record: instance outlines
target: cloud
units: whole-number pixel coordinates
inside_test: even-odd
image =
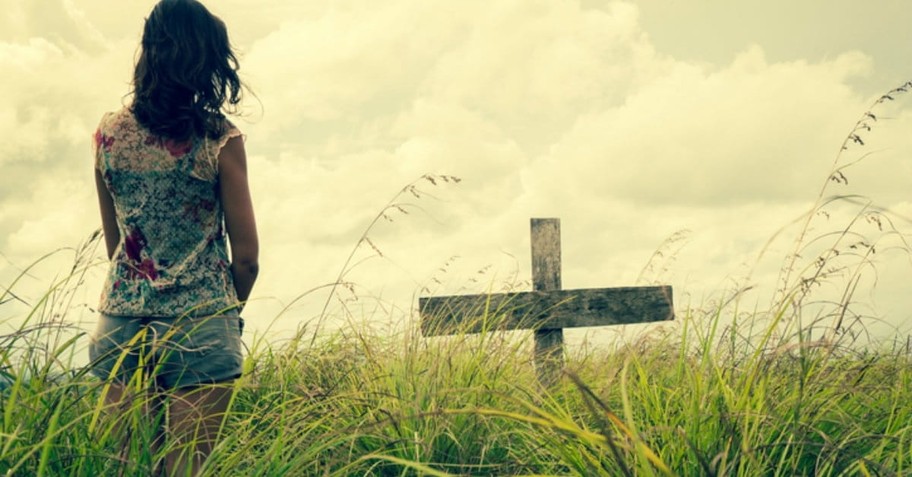
[[[576,174],[577,192],[586,195],[606,194],[646,203],[671,203],[730,204],[754,201],[789,201],[811,196],[855,118],[865,109],[863,101],[846,86],[844,81],[865,68],[865,57],[851,53],[838,57],[834,62],[815,65],[802,62],[767,64],[758,46],[740,54],[730,66],[715,72],[684,63],[629,95],[623,106],[580,115],[574,127],[555,145],[536,173],[529,173],[530,179],[544,178],[553,186],[555,177]]]
[[[560,132],[567,123],[586,110],[609,107],[620,104],[635,85],[651,78],[668,66],[668,62],[655,53],[637,24],[637,9],[630,4],[612,3],[607,10],[584,9],[574,2],[535,2],[503,1],[480,13],[460,43],[443,54],[423,86],[426,95],[459,103],[495,119],[513,135],[525,142],[533,142],[543,134],[546,139],[554,136],[547,131]]]
[[[86,238],[85,228],[98,214],[92,208],[96,203],[93,191],[85,187],[85,181],[80,179],[40,178],[33,183],[29,201],[15,201],[6,205],[22,212],[20,228],[8,236],[8,247],[18,255],[36,257],[60,247],[72,247]],[[35,200],[42,213],[34,214]]]
[[[4,15],[0,20],[0,41],[22,43],[38,38],[45,39],[68,51],[82,51],[96,53],[104,50],[106,41],[102,34],[73,0],[8,0],[4,5]]]
[[[366,8],[328,8],[321,16],[284,22],[278,30],[253,43],[246,55],[245,68],[263,100],[267,114],[278,114],[287,120],[281,126],[295,128],[306,122],[315,122],[370,117],[396,110],[402,105],[398,100],[408,100],[415,90],[424,70],[433,62],[441,47],[452,41],[460,20],[446,17],[437,18],[431,7],[403,2],[385,2]]]
[[[125,93],[126,78],[116,72],[129,72],[129,58],[135,45],[122,41],[102,41],[100,34],[74,5],[67,1],[15,2],[12,8],[27,19],[5,34],[0,44],[0,67],[4,72],[6,97],[0,108],[0,126],[9,138],[0,145],[0,207],[0,249],[18,263],[29,262],[42,247],[69,246],[74,238],[87,235],[97,224],[94,201],[87,202],[78,198],[90,197],[94,190],[91,169],[91,135],[102,112],[119,107],[120,92]]]

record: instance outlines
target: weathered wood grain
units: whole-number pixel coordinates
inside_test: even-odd
[[[482,295],[464,295],[429,297],[420,298],[419,303],[422,333],[427,336],[457,333],[476,333],[484,331],[525,329],[543,330],[663,321],[673,319],[673,307],[672,286],[651,286],[569,290],[539,291]]]
[[[530,222],[531,257],[533,290],[540,292],[552,291],[561,289],[561,251],[560,220],[555,218],[533,218]],[[556,382],[559,372],[563,367],[563,330],[559,328],[534,329],[534,360],[540,382],[547,386]]]
[[[559,219],[548,219],[532,218],[530,228],[533,290],[540,291],[558,290],[562,288],[561,281],[561,248],[560,225]]]

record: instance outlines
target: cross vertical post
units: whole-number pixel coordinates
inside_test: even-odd
[[[560,220],[556,218],[532,218],[531,223],[531,250],[533,291],[552,291],[561,289],[561,261]],[[539,380],[544,386],[551,386],[557,382],[560,371],[563,367],[563,332],[561,328],[554,329],[535,329],[535,344],[534,361]]]

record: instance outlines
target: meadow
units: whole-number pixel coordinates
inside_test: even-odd
[[[773,299],[761,305],[743,299],[745,289],[733,287],[707,303],[678,309],[674,323],[657,327],[612,349],[569,349],[561,381],[548,388],[539,385],[531,360],[530,336],[527,332],[463,334],[442,338],[423,338],[413,313],[405,312],[403,331],[391,334],[353,323],[276,343],[255,337],[247,353],[244,376],[238,381],[219,443],[202,474],[211,476],[406,475],[551,475],[622,476],[677,475],[773,476],[912,475],[912,343],[906,335],[887,342],[864,342],[866,317],[854,298],[861,278],[876,267],[876,248],[887,241],[902,250],[905,236],[888,212],[853,198],[832,195],[831,188],[846,178],[848,162],[839,153],[810,210],[796,222],[793,250],[784,260]],[[88,270],[104,265],[93,259],[98,235],[75,249],[73,265],[30,310],[15,330],[0,336],[0,470],[4,475],[147,476],[166,448],[150,452],[154,423],[142,417],[140,401],[127,413],[107,413],[102,398],[109,386],[73,361],[85,352],[85,334],[67,319]],[[812,222],[843,204],[856,205],[850,222],[824,233],[813,231]],[[876,122],[876,102],[849,133],[842,148],[863,143],[862,134]],[[17,299],[13,282],[0,291],[0,307]],[[873,225],[879,235],[871,237],[858,230],[859,224]],[[355,247],[369,246],[370,225]],[[347,313],[344,301],[324,314]],[[904,93],[909,83],[877,100]],[[837,298],[819,294],[824,284]],[[342,284],[329,287],[331,299]],[[497,311],[485,318],[496,323]]]

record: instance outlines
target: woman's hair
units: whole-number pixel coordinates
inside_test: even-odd
[[[226,102],[233,108],[240,102],[242,85],[237,74],[239,65],[230,45],[225,24],[196,0],[161,0],[154,8],[145,22],[141,46],[141,54],[134,70],[132,111],[140,124],[154,134],[176,140],[185,140],[194,136],[216,138],[223,133],[224,115],[222,110]]]

